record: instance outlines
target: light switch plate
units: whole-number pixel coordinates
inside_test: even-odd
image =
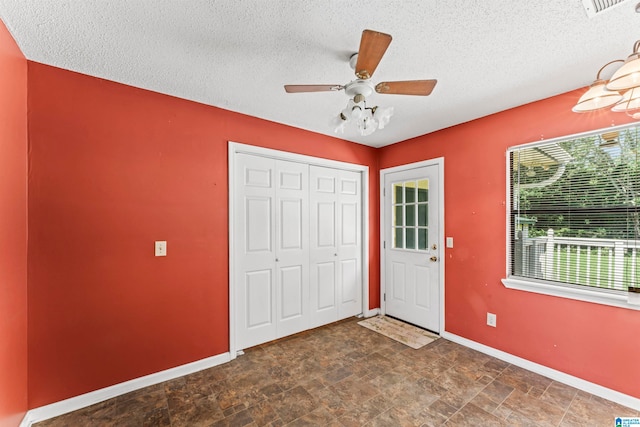
[[[496,314],[487,312],[487,325],[492,327],[496,327],[497,325],[497,318]]]
[[[449,248],[453,248],[453,237],[446,237],[446,247]]]
[[[167,242],[165,241],[155,241],[155,256],[167,256]]]

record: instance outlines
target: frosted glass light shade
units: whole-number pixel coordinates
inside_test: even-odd
[[[606,86],[608,90],[621,91],[635,87],[640,86],[640,55],[637,53],[633,53],[624,63],[612,76]]]
[[[621,101],[616,104],[612,109],[612,111],[617,112],[629,112],[632,110],[636,110],[640,109],[640,88],[635,88],[630,90],[629,90],[623,94]]]
[[[622,99],[622,95],[617,92],[608,89],[605,80],[596,80],[590,87],[586,93],[581,96],[577,103],[572,109],[572,111],[580,113],[581,112],[588,112],[611,106],[617,103]]]

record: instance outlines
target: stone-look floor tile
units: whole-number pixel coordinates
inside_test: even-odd
[[[571,403],[563,420],[564,425],[573,425],[572,422],[580,420],[588,420],[593,422],[593,425],[609,425],[613,419],[618,416],[623,417],[630,417],[637,416],[637,412],[633,410],[595,396],[588,395],[583,392],[578,392]]]
[[[578,390],[570,386],[560,383],[554,381],[547,389],[540,398],[542,400],[558,407],[564,410],[567,410],[576,395]]]
[[[145,413],[157,409],[167,407],[167,399],[165,393],[164,387],[161,383],[156,385],[141,389],[119,396],[115,398],[116,409],[117,415],[139,413],[141,417]]]
[[[534,420],[541,426],[557,426],[561,421],[565,411],[549,403],[543,401],[531,395],[526,394],[519,390],[514,390],[505,401],[503,405],[515,412],[519,413],[532,420]]]
[[[426,368],[419,371],[421,375],[431,379],[436,380],[444,373],[450,369],[455,366],[455,362],[445,356],[441,356],[441,358],[436,360],[429,363]]]
[[[83,423],[89,425],[88,424],[109,426],[114,425],[114,421],[117,417],[116,406],[116,399],[112,399],[107,401],[99,403],[69,414],[69,425],[80,425]],[[82,420],[74,421],[73,419],[74,415],[80,417]]]
[[[442,397],[444,402],[458,409],[463,407],[481,391],[485,386],[482,384],[472,380],[454,370],[449,370],[439,377],[438,378],[438,384],[447,389],[447,391]]]
[[[259,403],[252,407],[248,408],[248,412],[251,416],[251,417],[258,426],[265,426],[270,424],[274,422],[279,419],[278,415],[270,404],[266,401]]]
[[[146,413],[143,418],[142,423],[142,427],[171,427],[171,422],[169,412],[167,407],[155,409]]]
[[[421,422],[402,408],[394,407],[382,413],[366,424],[369,427],[388,427],[392,426],[397,427],[411,427],[420,426]]]
[[[494,381],[488,384],[480,393],[488,398],[494,402],[500,404],[513,392],[514,388],[511,386],[504,384],[498,380],[494,380]]]
[[[491,358],[484,365],[485,369],[490,370],[488,371],[492,372],[494,378],[496,377],[504,371],[509,365],[510,364],[499,359]]]
[[[328,371],[324,374],[320,376],[321,381],[326,385],[330,385],[340,381],[352,375],[352,371],[348,368],[342,366]]]
[[[338,422],[333,415],[323,408],[319,408],[295,420],[287,425],[287,427],[296,427],[319,426],[327,426],[332,424],[339,425]]]
[[[315,401],[321,406],[326,409],[337,418],[349,413],[356,405],[344,401],[329,388],[326,388],[312,392]]]
[[[184,400],[181,404],[168,407],[172,427],[207,427],[215,422],[226,418],[214,396],[205,396],[200,395]]]
[[[434,394],[422,387],[418,382],[408,381],[407,382],[398,384],[383,391],[386,395],[390,397],[395,406],[405,408],[410,408],[417,405],[421,408],[427,407],[436,401],[441,397],[439,394]]]
[[[247,410],[236,413],[230,416],[207,424],[202,424],[208,427],[241,427],[255,425],[255,424],[248,410]],[[197,424],[190,424],[195,426]]]
[[[506,417],[507,424],[511,427],[538,427],[540,426],[539,422],[527,417],[519,412],[514,411]]]
[[[373,398],[363,403],[352,408],[337,420],[345,427],[355,427],[364,425],[378,415],[392,407],[391,399],[383,395],[379,394]]]
[[[494,415],[503,420],[505,420],[510,416],[513,411],[509,408],[503,405],[500,405],[497,409],[493,411],[493,415]]]
[[[335,393],[341,400],[348,404],[357,405],[355,404],[360,404],[370,399],[380,392],[371,385],[353,377],[350,377],[329,387],[329,389]]]
[[[295,388],[272,397],[268,401],[282,420],[287,423],[301,417],[317,408],[319,405],[316,401],[301,385]]]
[[[493,401],[486,396],[480,393],[472,399],[470,403],[471,403],[489,413],[493,413],[499,406],[500,404]]]
[[[611,425],[614,416],[638,416],[637,412],[562,384],[441,338],[417,350],[412,349],[358,325],[358,319],[346,320],[248,349],[244,355],[225,364],[129,393],[84,409],[36,424],[35,427],[118,427],[243,426],[254,427],[313,426],[320,425],[332,427],[371,426],[543,426],[550,425],[566,427],[589,425]]]
[[[395,371],[388,371],[372,378],[370,378],[367,380],[371,386],[380,390],[384,390],[388,388],[405,382],[408,378],[404,375]]]
[[[442,420],[445,421],[455,414],[458,409],[448,404],[441,399],[439,399],[433,403],[429,407],[429,413]]]
[[[497,417],[470,403],[466,405],[452,416],[445,424],[446,426],[467,427],[478,427],[476,426],[490,427],[497,426],[495,427],[508,426],[507,422],[504,421]]]
[[[511,365],[500,374],[497,379],[503,383],[511,386],[527,394],[533,387],[544,391],[552,382],[552,380],[540,375],[526,370],[522,368]]]

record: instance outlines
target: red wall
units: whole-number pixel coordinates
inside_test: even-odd
[[[446,331],[640,398],[640,373],[628,356],[640,350],[634,331],[640,328],[639,312],[510,290],[499,283],[505,274],[505,151],[508,146],[607,126],[625,118],[620,115],[579,115],[569,112],[579,93],[572,92],[378,150],[243,115],[29,62],[29,128],[31,173],[29,179],[29,302],[28,321],[29,407],[35,407],[228,351],[227,144],[229,140],[370,166],[370,308],[379,306],[378,170],[384,168],[441,156],[445,156],[445,235],[455,237],[455,248],[446,251]],[[153,257],[153,240],[168,240],[168,258]],[[498,314],[498,329],[486,327],[486,311]]]
[[[454,237],[454,248],[446,249],[445,280],[445,325],[446,331],[627,394],[640,398],[640,370],[633,355],[640,354],[640,312],[507,289],[500,283],[506,272],[506,150],[509,146],[567,135],[629,122],[625,115],[610,113],[579,115],[569,111],[583,91],[574,91],[380,149],[379,164],[382,168],[443,156],[445,160],[445,235]],[[486,325],[487,311],[497,314],[497,329]]]
[[[19,424],[27,409],[27,140],[27,62],[3,23],[0,21],[0,167],[0,426],[14,427]]]
[[[370,196],[371,200],[370,285],[372,307],[378,307],[378,179],[375,149],[251,117],[34,63],[29,62],[29,118],[31,173],[29,179],[29,404],[32,408],[228,351],[228,276],[227,147],[228,140],[370,166]],[[167,258],[153,256],[154,240],[168,240]]]

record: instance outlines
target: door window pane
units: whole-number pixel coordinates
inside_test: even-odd
[[[418,231],[418,249],[422,250],[426,250],[428,247],[427,233],[428,229],[424,228],[419,228]]]
[[[406,208],[406,213],[405,211],[406,217],[406,226],[415,226],[415,213],[416,205],[406,205],[405,210]]]
[[[422,204],[418,205],[418,225],[421,226],[427,226],[428,224],[428,205],[426,204]]]
[[[415,193],[416,189],[415,188],[416,184],[413,180],[409,182],[405,182],[405,203],[415,203],[415,198],[416,200]]]
[[[429,181],[427,180],[419,180],[418,183],[418,202],[424,202],[428,201],[428,189]]]
[[[393,224],[396,226],[402,226],[403,224],[403,207],[404,206],[400,205],[394,207],[394,217]]]
[[[397,228],[394,228],[394,248],[403,248],[403,243],[404,237],[403,228],[399,227],[395,227]]]
[[[406,233],[406,249],[415,249],[415,228],[407,228]]]
[[[394,184],[393,185],[393,204],[399,204],[403,203],[403,187],[402,183],[396,183]]]

